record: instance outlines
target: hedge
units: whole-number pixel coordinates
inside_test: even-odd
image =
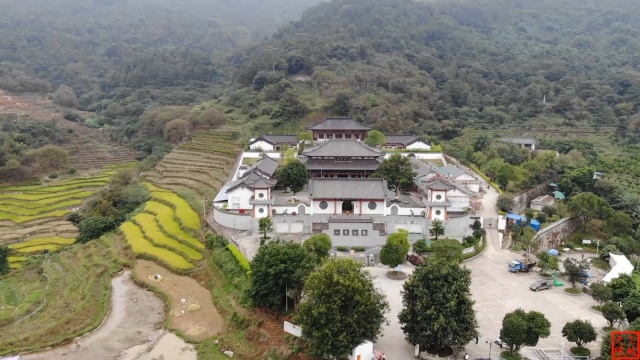
[[[491,179],[479,169],[479,168],[472,164],[470,164],[469,167],[471,168],[477,173],[486,181],[493,187],[497,190],[500,195],[504,194],[503,193],[503,192],[497,184],[491,181]]]
[[[231,252],[237,261],[240,266],[245,270],[248,276],[251,276],[251,266],[247,259],[245,257],[241,252],[235,245],[231,244],[229,244],[228,246],[227,244],[227,249]]]
[[[486,235],[485,235],[482,240],[482,244],[477,244],[473,247],[476,249],[472,252],[465,254],[463,254],[463,261],[474,257],[478,255],[485,249],[487,244],[487,240]]]

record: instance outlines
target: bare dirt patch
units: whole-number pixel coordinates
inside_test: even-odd
[[[133,275],[139,280],[150,286],[154,287],[169,297],[171,301],[169,312],[170,323],[169,327],[181,331],[190,338],[196,341],[207,339],[223,331],[224,321],[212,301],[211,293],[197,281],[189,277],[176,275],[164,268],[150,261],[142,260],[137,260]],[[160,275],[159,279],[155,279],[155,274]]]

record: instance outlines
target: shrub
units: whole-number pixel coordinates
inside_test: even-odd
[[[241,252],[235,245],[231,244],[230,244],[226,246],[235,258],[238,263],[245,271],[248,276],[252,275],[251,274],[251,268],[250,264],[245,257]]]
[[[48,176],[50,179],[54,179],[58,177],[58,174],[54,172],[54,173],[49,174]]]
[[[362,252],[366,251],[366,248],[361,246],[355,246],[350,248],[352,249],[350,250],[353,250],[357,252]]]
[[[477,240],[477,238],[473,236],[465,236],[463,239],[465,243],[470,244],[474,244]]]
[[[335,248],[337,249],[335,250],[340,251],[349,251],[349,247],[345,246],[339,246]]]
[[[72,175],[76,173],[77,171],[78,170],[74,167],[70,167],[68,170],[68,173]]]
[[[75,225],[77,226],[81,221],[82,220],[82,216],[81,214],[77,212],[74,212],[68,215],[67,215],[66,219],[71,222]]]
[[[218,248],[224,248],[229,245],[229,242],[221,236],[218,235],[206,234],[205,239],[205,246],[207,249],[212,250]]]
[[[89,241],[97,238],[107,232],[115,229],[116,225],[113,219],[109,217],[101,216],[92,216],[82,220],[78,225],[79,233],[77,240],[80,243],[85,243]]]
[[[497,205],[500,210],[506,212],[507,212],[511,211],[514,205],[514,201],[513,198],[505,195],[500,195],[497,201]]]
[[[426,239],[422,239],[417,241],[412,245],[412,247],[414,252],[417,253],[422,253],[429,252],[430,250],[430,248],[426,241]]]
[[[477,239],[481,238],[486,234],[486,230],[484,229],[478,229],[473,232],[473,237]]]

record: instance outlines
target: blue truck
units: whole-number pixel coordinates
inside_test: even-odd
[[[536,264],[536,262],[531,262],[525,261],[515,260],[508,263],[508,270],[511,272],[515,273],[522,272],[528,272],[534,268]]]

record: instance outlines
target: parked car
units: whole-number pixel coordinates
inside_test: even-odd
[[[502,349],[503,347],[503,343],[500,337],[498,336],[497,336],[494,342],[497,345]]]
[[[530,289],[533,291],[537,291],[536,292],[540,290],[551,289],[552,285],[552,282],[547,280],[539,280],[530,285]]]

